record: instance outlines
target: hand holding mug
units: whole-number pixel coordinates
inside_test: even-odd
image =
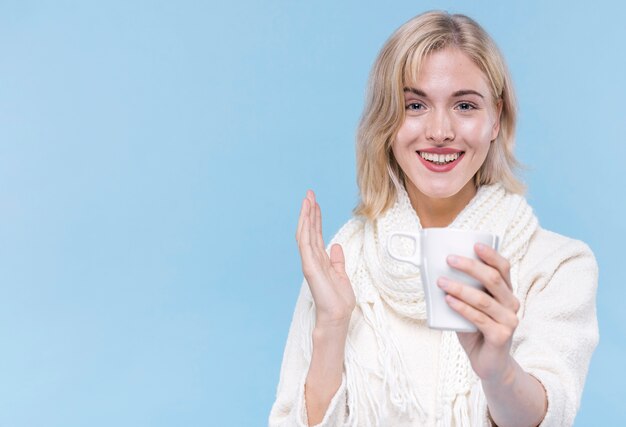
[[[426,300],[429,327],[433,328],[455,330],[461,344],[469,358],[473,369],[483,381],[502,381],[512,370],[514,365],[510,352],[512,337],[518,323],[517,314],[519,302],[512,292],[509,262],[497,252],[498,240],[496,236],[485,232],[459,230],[447,228],[426,228],[417,233],[407,232],[397,232],[390,235],[388,243],[388,251],[391,257],[420,267]],[[414,250],[407,256],[395,252],[393,241],[400,236],[414,241]]]
[[[432,328],[468,332],[473,332],[477,330],[476,325],[465,317],[451,308],[445,299],[446,293],[437,284],[438,279],[443,276],[478,290],[484,289],[481,280],[453,268],[445,260],[450,255],[455,254],[478,260],[473,248],[475,243],[479,242],[497,249],[498,243],[498,237],[487,232],[449,228],[425,228],[416,232],[406,231],[391,233],[388,238],[387,249],[390,256],[397,260],[410,263],[418,267],[421,272],[421,279],[424,290],[426,304],[428,325]],[[397,250],[401,247],[399,239],[407,239],[412,241],[412,250],[401,253]]]
[[[484,290],[470,287],[446,277],[439,278],[438,286],[447,293],[446,300],[455,311],[476,325],[478,332],[472,333],[458,333],[458,339],[467,354],[473,369],[482,380],[500,382],[513,373],[514,366],[510,351],[513,335],[518,323],[517,313],[520,305],[512,290],[509,262],[492,248],[486,245],[476,244],[474,248],[479,260],[458,256],[450,256],[447,260],[450,266],[476,279],[484,286]]]

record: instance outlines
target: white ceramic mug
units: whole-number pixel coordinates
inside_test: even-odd
[[[448,255],[458,255],[478,260],[474,247],[475,243],[480,242],[497,250],[499,241],[496,235],[487,232],[455,229],[449,228],[425,228],[416,233],[410,232],[392,232],[388,238],[387,249],[390,256],[397,260],[407,262],[419,267],[424,288],[428,320],[428,324],[431,328],[464,332],[477,332],[476,326],[466,319],[449,306],[445,300],[446,293],[437,286],[437,279],[442,276],[484,290],[483,286],[474,278],[449,266],[446,259]],[[413,241],[413,252],[407,255],[398,253],[393,250],[392,239],[407,238]]]

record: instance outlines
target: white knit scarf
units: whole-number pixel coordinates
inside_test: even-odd
[[[383,304],[387,304],[400,315],[413,319],[426,319],[426,307],[419,269],[411,264],[394,260],[388,254],[386,246],[389,234],[396,231],[418,231],[422,226],[404,188],[400,188],[395,204],[375,221],[367,221],[360,217],[353,218],[341,228],[329,245],[341,243],[346,257],[346,267],[365,321],[373,329],[379,349],[379,369],[373,372],[364,367],[349,335],[346,344],[345,362],[349,416],[347,426],[385,425],[386,415],[392,407],[410,419],[418,419],[425,424],[426,414],[419,398],[420,392],[416,383],[409,376],[399,347],[388,325]],[[480,187],[474,197],[451,224],[450,228],[487,231],[498,235],[500,239],[499,253],[510,261],[513,292],[517,290],[517,273],[520,260],[526,252],[530,238],[539,225],[530,207],[522,196],[506,192],[501,184]],[[479,426],[482,415],[476,407],[470,417],[468,393],[478,380],[472,369],[468,359],[458,340],[455,332],[442,331],[439,387],[437,393],[437,424],[443,426]],[[387,400],[377,401],[366,378],[372,374],[381,378]],[[304,352],[310,357],[311,343],[309,338]],[[305,321],[312,328],[313,317],[310,312]],[[394,239],[395,244],[402,245],[402,239]],[[367,408],[367,413],[359,413],[361,407]]]

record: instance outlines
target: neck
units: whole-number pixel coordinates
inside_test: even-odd
[[[452,222],[471,200],[475,195],[478,190],[471,179],[458,193],[446,198],[432,198],[420,192],[417,188],[412,185],[408,186],[407,190],[412,206],[416,212],[420,220],[421,225],[425,228],[434,227],[445,227],[451,224]]]

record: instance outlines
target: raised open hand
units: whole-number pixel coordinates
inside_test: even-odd
[[[297,241],[302,263],[302,270],[307,281],[316,306],[316,326],[344,326],[348,324],[356,302],[354,293],[349,279],[345,270],[345,260],[342,247],[338,244],[333,244],[330,250],[330,258],[326,251],[322,234],[321,209],[316,201],[314,191],[308,190],[302,205],[296,235]]]

